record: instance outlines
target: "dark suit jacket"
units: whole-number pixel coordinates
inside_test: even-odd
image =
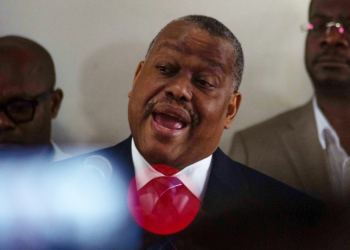
[[[137,247],[142,248],[157,249],[161,247],[165,249],[231,249],[235,247],[242,249],[270,249],[287,248],[286,242],[293,250],[300,242],[293,239],[317,224],[317,219],[323,212],[324,207],[322,203],[286,185],[230,159],[218,148],[213,155],[210,175],[201,210],[191,225],[180,233],[168,236],[159,236],[144,231],[134,222],[129,212],[128,221],[123,230],[124,235],[131,235],[138,231],[142,240],[137,243]],[[131,136],[128,139],[112,147],[64,161],[60,164],[74,161],[79,162],[90,155],[101,155],[108,159],[118,175],[122,175],[126,183],[130,183],[134,175],[134,169],[131,152]],[[119,202],[126,204],[126,193],[124,199]],[[120,244],[119,240],[112,244]]]

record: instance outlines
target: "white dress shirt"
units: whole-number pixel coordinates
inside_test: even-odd
[[[337,197],[342,197],[346,199],[350,194],[350,158],[340,144],[339,138],[336,132],[332,127],[318,106],[317,103],[316,96],[313,99],[313,106],[318,134],[318,138],[322,147],[326,151],[331,167],[331,171],[333,187],[335,191]],[[327,149],[327,139],[329,144],[334,144],[332,146],[328,145]]]
[[[203,200],[205,191],[207,184],[210,171],[212,155],[187,167],[171,176],[179,178],[184,185],[201,201]],[[132,157],[134,165],[136,176],[136,184],[138,190],[151,180],[157,177],[165,176],[150,166],[150,165],[143,157],[139,152],[135,145],[135,144],[132,138]]]
[[[66,153],[65,153],[58,147],[56,143],[54,143],[51,139],[51,143],[53,147],[53,154],[52,161],[54,162],[59,161],[72,157],[72,156]]]

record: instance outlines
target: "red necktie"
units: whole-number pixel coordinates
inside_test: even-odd
[[[178,178],[165,176],[155,178],[150,181],[137,192],[140,202],[139,215],[139,219],[138,223],[146,229],[154,233],[161,234],[171,234],[179,231],[185,228],[193,219],[197,214],[200,204],[199,199],[190,191],[187,188]]]

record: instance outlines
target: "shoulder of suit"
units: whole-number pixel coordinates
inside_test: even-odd
[[[257,195],[253,197],[258,197],[262,199],[266,199],[270,201],[273,199],[279,202],[284,201],[289,199],[293,199],[298,200],[296,206],[303,206],[302,201],[303,200],[308,204],[312,203],[316,206],[315,209],[323,211],[324,207],[322,202],[317,201],[313,198],[308,195],[301,192],[271,177],[252,168],[240,163],[235,161],[230,158],[224,153],[219,149],[214,154],[215,165],[220,168],[220,174],[229,180],[226,185],[230,186],[232,183],[232,176],[235,176],[235,181],[238,181],[237,174],[244,178],[240,180],[247,186],[252,194]],[[225,182],[225,179],[220,180]]]
[[[86,153],[69,158],[61,161],[57,161],[55,165],[61,165],[79,163],[83,161],[85,159],[91,156],[96,156],[96,155],[104,157],[108,159],[109,160],[115,158],[127,157],[131,152],[131,139],[129,138],[113,146]]]
[[[245,136],[249,135],[249,137],[257,133],[261,136],[265,134],[266,135],[273,133],[275,134],[288,128],[302,115],[305,114],[305,111],[310,108],[311,102],[308,102],[308,103],[293,109],[280,114],[267,120],[237,132],[240,136]]]

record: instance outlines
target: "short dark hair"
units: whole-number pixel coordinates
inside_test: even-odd
[[[49,52],[41,45],[34,41],[24,37],[13,35],[8,36],[0,37],[0,55],[4,53],[8,50],[15,49],[17,50],[26,49],[33,52],[38,57],[37,62],[42,68],[44,73],[40,76],[45,78],[48,85],[53,88],[55,84],[56,80],[56,76],[54,63],[52,58]]]
[[[234,69],[233,76],[235,80],[236,85],[234,89],[237,91],[242,79],[244,64],[244,60],[243,51],[240,43],[230,30],[223,24],[217,20],[211,17],[200,15],[188,15],[172,21],[171,23],[177,21],[183,21],[195,26],[213,36],[219,37],[228,41],[232,44],[234,51],[235,58],[234,59]],[[156,35],[156,36],[152,41],[149,46],[146,56],[146,59],[151,50],[155,42],[164,28]]]

